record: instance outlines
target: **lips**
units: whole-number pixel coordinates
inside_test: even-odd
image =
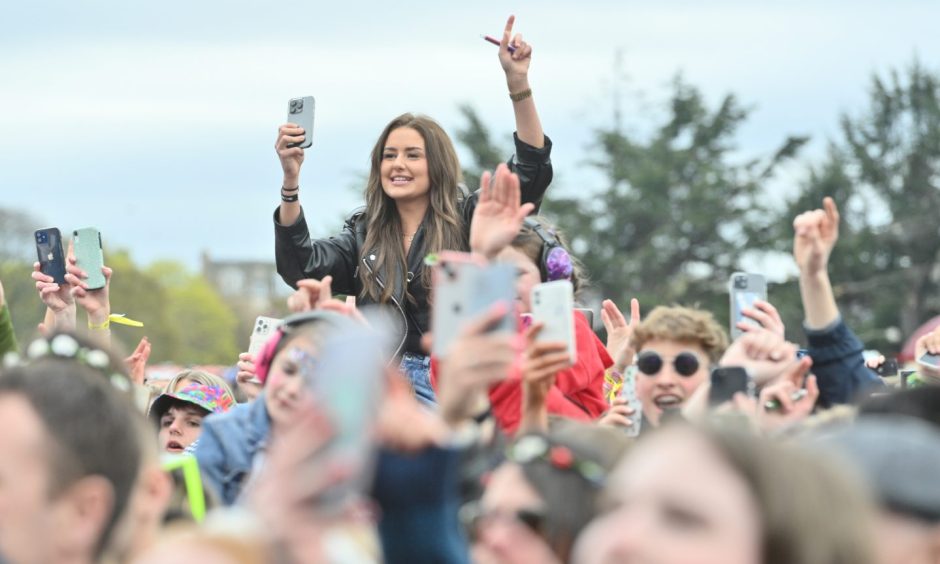
[[[675,394],[664,394],[655,397],[654,400],[655,405],[661,409],[668,409],[675,408],[681,405],[684,400]]]
[[[182,453],[186,448],[180,443],[176,441],[170,441],[166,443],[165,450],[172,453]]]

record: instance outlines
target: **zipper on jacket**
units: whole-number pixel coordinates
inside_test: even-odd
[[[402,350],[407,339],[408,329],[408,325],[407,318],[399,302],[394,296],[390,296],[392,301],[401,315],[403,322],[403,332],[401,341],[396,349],[394,357],[398,357]],[[371,276],[373,276],[380,287],[384,292],[385,286],[380,276],[376,275],[372,268],[368,262],[368,258],[364,257],[362,261]]]

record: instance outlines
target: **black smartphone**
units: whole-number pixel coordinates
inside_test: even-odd
[[[746,370],[741,367],[720,367],[711,371],[711,383],[709,391],[709,405],[714,407],[726,402],[731,401],[734,395],[739,392],[744,393],[750,397],[754,397],[754,384],[752,379]]]
[[[295,124],[304,129],[304,140],[299,143],[288,144],[288,147],[299,147],[304,149],[309,148],[312,144],[314,124],[315,99],[311,96],[290,99],[288,107],[289,108],[287,122]]]
[[[52,277],[57,284],[65,284],[66,267],[60,230],[52,226],[52,228],[38,229],[34,234],[39,264],[42,273]]]
[[[890,377],[898,375],[898,364],[897,359],[891,358],[893,359],[888,359],[877,368],[873,369],[875,373],[882,377]]]

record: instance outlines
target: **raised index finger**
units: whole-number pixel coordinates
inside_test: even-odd
[[[505,26],[503,36],[501,42],[501,47],[505,47],[508,48],[509,42],[511,35],[514,22],[514,15],[510,15]]]
[[[836,205],[832,197],[826,197],[823,202],[826,214],[828,218],[832,223],[834,225],[838,225],[840,218],[840,214]]]

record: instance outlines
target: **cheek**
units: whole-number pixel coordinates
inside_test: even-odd
[[[167,428],[162,428],[159,430],[158,437],[159,441],[161,445],[165,443],[169,436],[169,429]]]
[[[638,372],[636,376],[636,390],[638,398],[645,402],[652,398],[651,397],[655,382],[655,378],[647,376]]]
[[[685,394],[686,399],[695,392],[701,384],[708,380],[709,376],[709,369],[702,367],[694,375],[687,378],[681,378],[680,384]]]

